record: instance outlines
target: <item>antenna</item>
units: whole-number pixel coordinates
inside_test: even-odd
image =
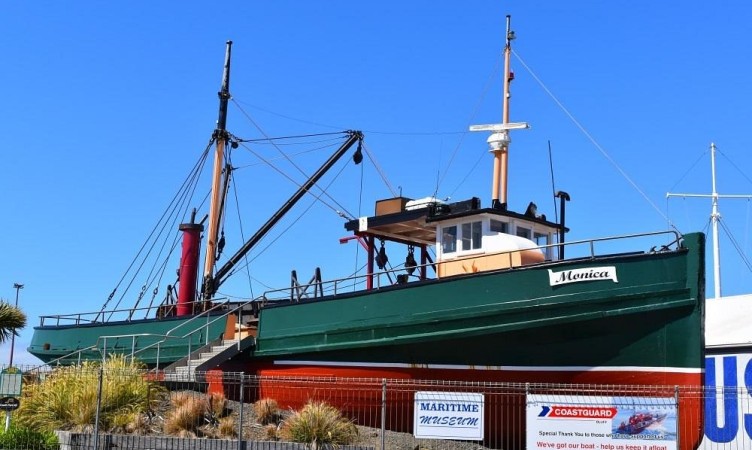
[[[711,194],[692,194],[680,193],[676,194],[666,193],[667,198],[673,197],[696,198],[711,198],[712,202],[711,219],[712,226],[713,252],[714,294],[716,299],[721,298],[720,250],[719,247],[718,224],[722,215],[718,212],[718,198],[739,198],[752,199],[752,195],[722,195],[717,193],[716,186],[716,169],[715,160],[716,148],[715,144],[711,142],[710,146],[711,150],[711,172],[712,190]]]
[[[552,149],[550,140],[548,140],[548,152],[550,172],[551,177],[552,189],[553,196],[552,199],[554,204],[555,220],[558,223],[558,210],[556,202],[557,192],[555,186],[554,172],[552,154]]]

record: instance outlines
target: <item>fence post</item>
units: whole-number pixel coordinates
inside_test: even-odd
[[[677,419],[681,418],[679,400],[679,389],[678,385],[675,385],[674,394],[675,405],[676,411],[676,415]],[[677,439],[677,443],[676,447],[681,449],[680,435],[681,437],[682,420],[678,420]]]
[[[98,450],[99,446],[99,430],[100,414],[102,397],[103,383],[103,366],[100,366],[99,371],[97,400],[95,416],[94,433],[94,449]]]
[[[245,376],[243,372],[240,375],[240,382],[239,405],[240,410],[239,412],[238,435],[238,450],[243,450],[243,421],[244,399],[244,380]]]
[[[385,441],[386,409],[386,403],[387,385],[387,381],[384,377],[382,380],[382,394],[381,417],[381,431],[380,450],[385,450]]]

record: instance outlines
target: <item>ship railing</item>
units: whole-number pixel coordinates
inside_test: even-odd
[[[99,336],[95,344],[84,348],[78,349],[49,361],[41,366],[53,366],[76,359],[79,365],[83,359],[83,355],[87,352],[99,352],[102,356],[102,361],[105,362],[108,352],[108,342],[114,342],[113,351],[121,340],[129,339],[131,344],[130,358],[134,359],[135,355],[156,346],[157,350],[157,365],[160,357],[161,344],[171,339],[177,340],[186,339],[198,332],[205,330],[205,343],[208,343],[209,328],[215,321],[227,318],[227,313],[219,315],[211,314],[224,309],[230,301],[226,299],[220,302],[215,301],[212,307],[186,321],[181,322],[164,334],[152,333],[141,333]],[[202,323],[196,328],[192,328],[187,334],[175,336],[175,332],[205,317],[206,323]],[[136,349],[139,338],[154,338],[155,342],[141,349]],[[189,350],[193,340],[189,338]],[[193,302],[203,304],[205,302]]]
[[[296,284],[290,287],[268,290],[262,294],[263,301],[273,303],[306,301],[318,299],[318,293],[323,292],[322,296],[333,296],[367,289],[368,281],[371,280],[372,289],[407,283],[410,277],[419,278],[418,274],[429,269],[437,273],[440,265],[453,263],[454,259],[415,265],[414,270],[408,273],[403,265],[386,270],[322,281],[316,281],[309,284]],[[565,260],[591,259],[601,256],[634,253],[659,252],[668,251],[679,247],[682,235],[673,229],[660,231],[630,234],[541,245],[530,249],[539,249],[546,255],[552,255],[557,250],[563,247],[580,252],[574,256],[570,256]],[[525,248],[507,251],[498,251],[461,254],[460,257],[467,255],[476,259],[509,257],[508,267],[513,267],[513,256]],[[642,250],[634,252],[625,251],[624,241],[634,242],[639,240],[647,243]],[[544,262],[536,264],[545,264],[560,260],[548,259]]]
[[[144,333],[104,336],[100,336],[98,340],[103,342],[103,362],[106,358],[107,351],[107,340],[115,340],[116,342],[122,339],[131,339],[131,349],[130,356],[133,360],[137,355],[156,348],[156,367],[159,367],[162,345],[171,340],[187,340],[188,348],[188,355],[192,354],[193,336],[199,332],[199,343],[203,341],[203,345],[207,345],[209,341],[210,329],[211,325],[220,320],[224,320],[232,310],[226,311],[222,314],[215,314],[219,311],[224,311],[229,303],[228,298],[220,302],[215,301],[211,307],[187,320],[180,323],[163,334],[151,333]],[[136,349],[139,337],[144,338],[155,338],[156,341],[139,349]],[[190,330],[181,335],[176,334],[180,330],[186,328]],[[198,325],[194,328],[189,326]]]
[[[64,362],[68,362],[74,358],[77,360],[77,364],[80,365],[83,359],[84,361],[83,355],[85,352],[94,351],[98,351],[98,343],[87,347],[75,350],[69,353],[48,361],[43,364],[32,367],[29,371],[39,371],[45,367],[50,367],[60,365]]]
[[[220,303],[216,303],[213,307],[167,331],[164,335],[145,333],[129,335],[111,336],[103,336],[99,339],[105,339],[105,350],[106,348],[106,339],[132,339],[131,359],[149,350],[156,348],[156,357],[155,370],[160,370],[161,346],[170,340],[187,340],[188,348],[186,359],[189,366],[194,350],[193,345],[194,341],[193,336],[197,333],[203,332],[203,341],[199,338],[199,348],[210,344],[209,334],[210,326],[219,321],[225,321],[230,315],[237,315],[236,324],[240,326],[243,322],[243,313],[245,308],[258,300],[254,299],[239,303],[234,303],[230,309],[226,307],[231,303],[227,299]],[[162,338],[136,351],[137,337],[148,337]],[[179,329],[183,328],[192,322],[196,321],[205,318],[206,322],[182,335],[175,334]],[[234,336],[235,344],[240,350],[242,337],[239,329]],[[217,311],[223,311],[223,314],[209,314]]]
[[[160,318],[167,315],[159,315],[166,308],[174,308],[176,305],[160,305],[137,308],[119,309],[91,312],[86,312],[69,314],[40,316],[40,326],[83,325],[90,324],[103,323],[120,320],[126,322],[141,320],[153,317]],[[203,305],[203,301],[196,301],[188,304],[199,306]],[[145,312],[142,318],[140,312]],[[109,317],[105,321],[103,317]]]

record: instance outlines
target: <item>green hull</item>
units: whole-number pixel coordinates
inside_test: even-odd
[[[606,256],[466,275],[338,296],[333,298],[266,308],[261,311],[257,344],[250,360],[328,362],[400,363],[419,367],[427,365],[502,366],[549,368],[578,366],[608,368],[638,367],[659,371],[670,368],[701,371],[704,359],[704,234],[685,235],[683,248],[676,251]],[[551,287],[549,274],[596,267],[614,267],[615,279],[575,282]]]
[[[150,366],[164,366],[180,359],[210,341],[217,339],[224,333],[226,320],[218,320],[211,322],[215,317],[203,317],[196,319],[192,316],[170,318],[92,323],[77,325],[45,326],[36,327],[28,351],[35,356],[46,363],[71,364],[87,360],[102,360],[103,353],[133,355],[140,361]]]

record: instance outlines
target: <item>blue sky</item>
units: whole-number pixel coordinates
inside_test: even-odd
[[[666,200],[666,192],[710,192],[709,142],[718,144],[718,191],[723,194],[752,194],[748,125],[752,112],[748,34],[752,5],[748,2],[534,2],[512,1],[438,2],[378,2],[152,2],[4,2],[0,16],[1,91],[0,134],[4,139],[1,168],[0,299],[15,300],[14,282],[25,283],[20,304],[30,321],[16,341],[16,362],[34,362],[24,351],[40,315],[99,310],[208,140],[214,127],[225,40],[234,40],[229,130],[241,137],[260,137],[244,112],[269,136],[360,129],[393,187],[414,198],[433,194],[458,200],[476,195],[489,204],[491,158],[486,153],[485,135],[464,133],[469,124],[499,122],[504,15],[510,14],[516,35],[511,120],[529,122],[533,129],[513,134],[509,207],[522,211],[531,199],[544,212],[553,217],[547,143],[551,142],[556,187],[572,196],[567,212],[571,240],[666,229],[668,216],[682,232],[707,229],[710,200]],[[252,277],[270,286],[287,286],[292,268],[307,280],[318,265],[326,278],[348,275],[356,265],[353,244],[339,245],[337,238],[345,235],[341,219],[328,208],[316,205],[251,266]],[[252,193],[244,208],[246,233],[256,228],[295,188],[290,182],[260,165],[252,165],[245,185]],[[360,169],[345,170],[329,192],[356,215],[370,215],[374,200],[392,196],[371,166],[364,169],[362,193]],[[752,209],[748,200],[721,200],[722,219],[749,259]],[[750,271],[724,237],[722,243],[724,295],[751,292]],[[296,160],[310,174],[327,155],[315,151]],[[607,154],[602,153],[535,79],[536,76]],[[227,287],[226,295],[248,296],[248,284]],[[9,343],[0,345],[0,362],[7,362]],[[287,224],[312,203],[307,199]],[[254,281],[254,295],[266,289]]]

